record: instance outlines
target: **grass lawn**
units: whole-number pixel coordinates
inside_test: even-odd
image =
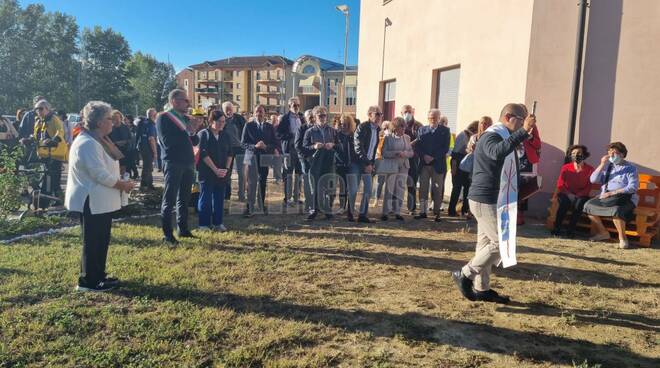
[[[109,271],[122,279],[125,286],[108,294],[82,294],[73,292],[80,261],[79,228],[51,236],[0,246],[0,367],[362,367],[596,367],[660,367],[660,264],[657,249],[617,250],[614,244],[592,244],[584,241],[551,239],[540,225],[527,225],[519,230],[519,266],[495,272],[493,287],[512,297],[515,302],[508,306],[468,302],[460,297],[448,274],[463,265],[474,252],[474,225],[448,219],[439,225],[431,221],[381,222],[369,225],[350,225],[342,219],[306,223],[300,215],[273,215],[246,220],[236,215],[225,219],[230,232],[202,234],[200,239],[185,240],[174,250],[162,245],[156,218],[114,225],[108,264]]]

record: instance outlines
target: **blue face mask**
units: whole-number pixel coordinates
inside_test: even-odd
[[[623,158],[619,155],[614,155],[609,157],[609,161],[613,164],[620,164],[623,160]]]

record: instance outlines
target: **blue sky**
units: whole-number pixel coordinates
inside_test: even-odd
[[[132,50],[148,53],[163,61],[170,60],[177,70],[192,64],[234,56],[265,55],[283,55],[292,59],[304,54],[309,54],[343,63],[345,21],[343,15],[335,9],[335,5],[346,4],[350,7],[350,25],[348,65],[357,65],[359,18],[359,0],[159,0],[19,0],[22,6],[32,3],[42,3],[48,11],[58,11],[74,16],[81,28],[99,25],[105,28],[110,27],[124,35]]]

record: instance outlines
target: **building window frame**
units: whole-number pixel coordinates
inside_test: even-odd
[[[440,80],[443,73],[449,72],[457,70],[459,74],[458,75],[458,81],[457,100],[456,113],[458,110],[458,96],[460,96],[460,81],[461,63],[452,65],[432,70],[431,100],[430,103],[430,108],[440,108],[439,103],[440,92],[442,87],[440,84]],[[454,128],[452,131],[456,130],[458,122],[456,121],[457,117],[453,117],[453,121],[449,121],[450,129]]]

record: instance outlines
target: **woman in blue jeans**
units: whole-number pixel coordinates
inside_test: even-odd
[[[225,124],[225,116],[222,111],[217,110],[210,113],[210,127],[201,130],[198,134],[200,140],[198,158],[196,165],[199,173],[200,195],[198,203],[199,219],[199,230],[210,230],[223,231],[227,230],[223,223],[224,201],[228,175],[228,168],[231,167],[232,157],[231,143],[228,135],[223,132]]]

